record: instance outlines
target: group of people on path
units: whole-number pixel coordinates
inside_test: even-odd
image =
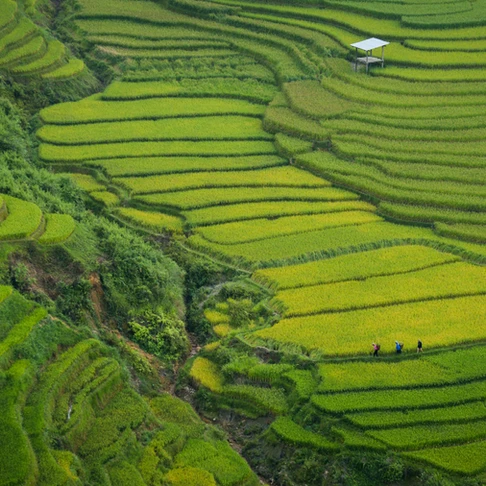
[[[399,341],[395,341],[395,345],[396,353],[400,355],[404,346],[404,343],[400,343]],[[374,343],[372,343],[373,350],[373,357],[377,357],[380,350],[380,344]],[[419,353],[423,351],[423,344],[421,340],[419,338],[417,345],[417,353]]]

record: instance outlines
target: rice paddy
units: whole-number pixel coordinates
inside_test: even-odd
[[[195,384],[220,398],[225,407],[245,410],[250,416],[277,415],[268,431],[286,443],[329,451],[342,449],[389,450],[414,464],[428,464],[451,474],[476,475],[484,471],[486,381],[480,368],[486,336],[485,203],[486,97],[484,65],[486,11],[483,2],[416,3],[327,1],[325,7],[226,0],[211,2],[172,2],[169,8],[150,2],[81,0],[76,23],[105,54],[127,61],[119,77],[99,95],[47,108],[41,112],[40,155],[45,162],[77,169],[73,179],[120,220],[153,233],[173,234],[183,246],[225,265],[252,273],[252,279],[267,290],[276,320],[269,326],[255,319],[238,330],[225,309],[205,309],[204,315],[221,342],[237,334],[245,344],[308,358],[308,368],[268,368],[274,365],[249,360],[227,367],[210,353],[195,359],[189,374]],[[370,76],[353,71],[350,43],[371,36],[391,41],[385,52],[386,67],[372,67]],[[189,477],[188,467],[201,468],[195,449],[207,447],[190,441],[175,460],[177,475]],[[297,411],[302,403],[338,424],[323,431],[311,430]],[[217,469],[206,465],[218,484],[239,484],[217,476]],[[24,46],[31,53],[43,48],[35,37]],[[379,358],[370,356],[373,342],[381,344]],[[418,339],[423,342],[425,353],[416,353]],[[405,346],[397,354],[396,342]]]

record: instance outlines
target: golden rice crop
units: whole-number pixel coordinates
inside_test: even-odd
[[[486,337],[486,332],[482,323],[486,317],[486,295],[474,296],[405,304],[354,311],[284,319],[270,328],[254,332],[255,336],[280,342],[299,345],[308,350],[317,349],[329,355],[340,355],[369,354],[372,341],[381,343],[381,353],[394,353],[396,340],[405,343],[404,351],[415,350],[417,339],[421,339],[428,348],[439,347],[482,340]]]
[[[227,205],[224,211],[218,206],[193,210],[185,212],[184,215],[192,224],[203,225],[214,224],[235,221],[253,220],[261,217],[270,218],[303,214],[312,214],[329,213],[358,210],[367,211],[374,211],[375,207],[367,202],[361,201],[322,202],[318,201],[311,202],[303,201],[266,201],[262,202],[250,202],[242,204],[237,204]]]
[[[210,226],[205,226],[198,229],[198,232],[207,240],[225,245],[229,245],[272,238],[276,236],[280,236],[319,230],[325,228],[364,224],[372,222],[381,221],[382,219],[374,213],[363,211],[343,211],[337,213],[310,215],[286,216],[270,220],[265,218],[239,222],[233,222]]]
[[[114,181],[136,194],[142,194],[177,191],[201,188],[230,187],[256,187],[261,186],[310,187],[328,187],[330,183],[318,177],[293,167],[286,166],[259,170],[208,172],[200,172],[184,174],[173,174],[156,176],[115,178]]]
[[[316,188],[286,187],[275,187],[262,186],[258,187],[236,187],[199,189],[139,196],[135,198],[149,205],[166,205],[188,210],[197,208],[212,207],[234,203],[240,203],[256,201],[327,201],[342,201],[357,200],[358,196],[348,191],[331,187]]]
[[[343,255],[330,259],[289,266],[257,270],[253,275],[255,279],[271,283],[280,289],[294,288],[348,280],[360,280],[373,276],[394,274],[411,271],[457,260],[457,256],[440,252],[432,248],[416,245],[406,245]]]
[[[117,208],[114,213],[120,215],[122,219],[125,219],[135,224],[152,230],[159,231],[168,230],[182,232],[182,223],[181,219],[175,216],[158,212],[147,211],[139,210],[135,208]]]
[[[223,389],[223,378],[216,364],[205,358],[197,357],[194,362],[191,368],[190,375],[194,380],[203,386],[214,392],[220,393]]]
[[[277,293],[276,299],[283,303],[286,309],[285,316],[294,316],[341,310],[354,309],[398,304],[399,303],[486,293],[486,269],[466,263],[456,262],[395,275],[371,277],[362,281],[351,281],[283,290]]]

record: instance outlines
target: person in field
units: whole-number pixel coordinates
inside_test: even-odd
[[[373,357],[378,357],[378,353],[380,349],[380,345],[375,343],[372,343],[373,350]]]
[[[403,343],[399,343],[398,341],[395,341],[396,347],[396,352],[397,354],[401,354],[403,346]]]
[[[417,353],[423,352],[423,344],[421,340],[419,338],[417,346]]]

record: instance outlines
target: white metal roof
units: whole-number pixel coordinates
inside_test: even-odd
[[[351,46],[365,51],[373,50],[373,49],[388,45],[390,43],[377,38],[370,38],[365,40],[351,44]]]

